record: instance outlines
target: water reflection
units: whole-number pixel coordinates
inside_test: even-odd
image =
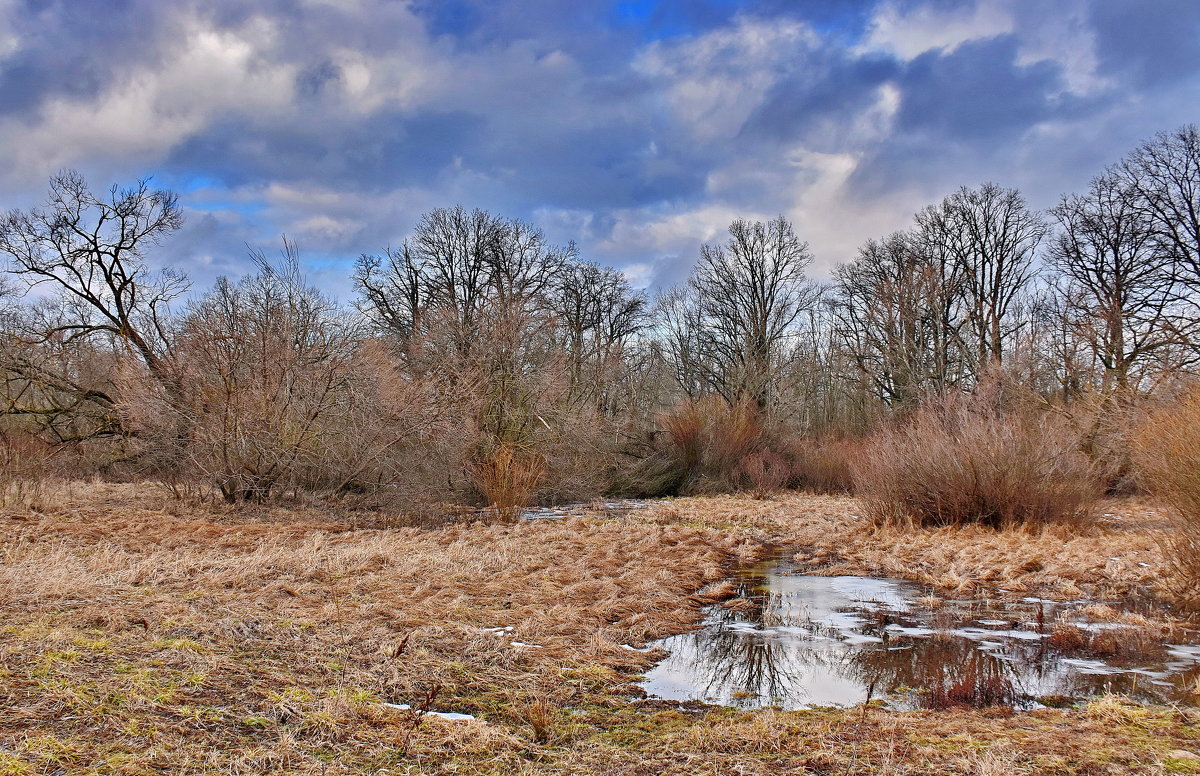
[[[1043,699],[1077,699],[1105,692],[1124,693],[1142,701],[1192,703],[1192,690],[1200,679],[1200,649],[1167,647],[1139,657],[1140,662],[1062,654],[1047,639],[1055,621],[1069,612],[1070,606],[1032,600],[1018,606],[960,601],[932,610],[918,604],[922,590],[899,581],[852,577],[815,577],[796,574],[788,560],[778,560],[747,569],[737,580],[739,595],[732,606],[714,606],[699,631],[659,641],[670,655],[647,673],[643,685],[650,696],[681,700],[693,699],[745,707],[778,706],[849,705],[880,697],[897,708],[997,705],[1033,706]]]

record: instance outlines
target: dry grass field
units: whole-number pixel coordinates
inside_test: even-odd
[[[1163,594],[1152,507],[1122,503],[1087,533],[1022,535],[960,529],[903,536],[858,526],[852,499],[796,495],[765,501],[728,497],[661,501],[627,517],[489,525],[462,516],[442,522],[308,508],[228,509],[175,502],[154,486],[76,484],[41,500],[40,511],[13,510],[0,517],[0,774],[395,774],[1152,774],[1200,772],[1200,711],[1142,707],[1105,697],[1078,709],[1014,713],[1010,709],[901,713],[878,709],[747,712],[639,701],[634,679],[655,657],[625,648],[692,627],[731,565],[754,558],[768,542],[794,542],[819,572],[905,575],[949,592],[991,588],[1048,593]],[[476,721],[447,720],[423,710],[474,715]]]
[[[796,559],[821,574],[865,574],[910,579],[947,594],[1019,598],[1035,594],[1050,599],[1150,597],[1171,602],[1180,586],[1171,578],[1162,554],[1162,540],[1170,525],[1165,512],[1156,505],[1131,498],[1104,502],[1094,523],[1082,528],[1056,525],[1030,530],[1015,528],[1000,530],[971,525],[931,529],[911,529],[872,525],[864,518],[858,501],[852,497],[790,494],[763,501],[731,496],[679,499],[657,502],[645,512],[644,518],[663,523],[745,532],[761,542],[800,547]]]

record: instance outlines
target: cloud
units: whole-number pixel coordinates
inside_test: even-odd
[[[97,186],[147,175],[182,192],[189,223],[158,259],[182,265],[202,286],[219,274],[246,270],[246,243],[271,250],[283,232],[295,238],[324,285],[346,298],[352,258],[397,243],[425,209],[459,203],[535,220],[557,241],[577,240],[584,255],[621,266],[639,284],[664,287],[685,278],[702,242],[720,238],[731,219],[786,214],[812,246],[822,275],[865,239],[901,227],[916,209],[958,187],[991,179],[1022,187],[1036,204],[1049,204],[1151,133],[1189,121],[1200,85],[1194,49],[1200,6],[1184,0],[1147,4],[1121,0],[926,1],[618,0],[611,2],[322,0],[37,2],[0,0],[0,141],[8,152],[0,162],[0,197],[22,207],[39,197],[47,177],[62,167],[79,167]]]
[[[988,2],[970,3],[947,7],[933,3],[904,6],[894,2],[886,2],[879,6],[869,24],[867,33],[860,50],[890,52],[904,60],[910,60],[931,51],[950,53],[964,43],[1009,34],[1015,29],[1011,13],[1000,3]]]

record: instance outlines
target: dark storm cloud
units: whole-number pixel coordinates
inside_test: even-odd
[[[317,180],[328,186],[375,192],[404,185],[428,185],[459,154],[471,148],[484,131],[484,119],[466,112],[412,115],[386,110],[360,121],[334,127],[301,123],[273,128],[268,134],[257,130],[252,120],[243,118],[215,125],[184,141],[163,161],[167,169],[179,172],[201,170],[232,188],[269,181],[291,183]]]
[[[902,68],[893,58],[874,55],[852,59],[839,51],[828,55],[817,65],[799,73],[790,73],[769,91],[763,103],[748,120],[741,135],[744,139],[762,135],[774,139],[804,139],[815,125],[831,120],[852,121],[855,115],[869,106],[876,96],[876,88],[895,80]]]
[[[1010,136],[1053,116],[1061,107],[1054,95],[1062,89],[1060,68],[1051,62],[1040,62],[1025,66],[1017,64],[1017,41],[1010,35],[984,41],[965,43],[949,54],[930,52],[917,57],[905,70],[898,82],[905,97],[897,120],[901,134],[918,133],[962,142],[983,143]]]
[[[1200,4],[1194,0],[1104,0],[1091,5],[1091,22],[1096,33],[1101,69],[1105,74],[1130,79],[1129,85],[1143,87],[1173,82],[1194,76],[1200,69]]]
[[[78,7],[68,2],[25,0],[16,5],[8,20],[9,32],[23,43],[19,49],[4,60],[0,72],[0,103],[6,115],[34,109],[45,97],[62,94],[84,96],[95,94],[131,63],[151,60],[155,57],[154,36],[145,32],[154,27],[160,14],[155,7],[125,1],[94,4],[94,13],[81,14]]]
[[[713,238],[731,216],[787,214],[811,233],[818,256],[843,256],[854,241],[894,228],[928,196],[995,177],[1035,187],[1031,199],[1048,201],[1150,132],[1189,121],[1200,78],[1195,54],[1200,5],[1191,0],[1034,2],[779,0],[626,0],[568,3],[551,0],[324,3],[292,0],[189,2],[0,2],[0,140],[10,152],[0,164],[0,196],[22,203],[60,166],[79,166],[100,185],[154,172],[183,190],[190,223],[169,253],[203,277],[245,266],[245,242],[270,246],[286,231],[334,263],[398,240],[423,209],[458,203],[541,220],[556,239],[577,238],[588,255],[653,269],[660,281],[682,276],[700,241]]]

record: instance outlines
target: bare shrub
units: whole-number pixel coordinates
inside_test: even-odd
[[[0,508],[36,508],[46,495],[47,478],[51,471],[52,446],[33,434],[22,430],[0,429]]]
[[[260,273],[236,284],[225,281],[194,306],[183,327],[178,348],[185,361],[182,369],[185,400],[178,407],[187,436],[187,461],[206,474],[227,501],[262,501],[278,486],[289,484],[294,474],[314,463],[327,439],[337,435],[333,420],[344,417],[357,399],[350,361],[355,348],[355,332],[317,292],[303,285],[295,263],[278,271],[264,264]]]
[[[1164,555],[1178,579],[1182,594],[1194,602],[1200,599],[1200,387],[1193,386],[1185,390],[1174,402],[1147,413],[1134,435],[1134,456],[1139,478],[1153,493],[1171,506],[1175,514],[1174,526],[1164,543]]]
[[[746,402],[730,405],[718,397],[686,401],[658,419],[664,438],[659,444],[659,458],[649,462],[658,465],[659,492],[678,494],[711,493],[745,490],[760,498],[787,489],[806,489],[822,492],[846,492],[852,489],[852,464],[861,451],[861,441],[832,436],[811,439],[797,438],[794,431],[768,419],[754,404]]]
[[[620,456],[625,432],[625,419],[609,417],[582,404],[573,404],[564,407],[547,420],[550,427],[536,436],[536,448],[545,460],[546,470],[536,497],[537,502],[550,503],[581,502],[601,498],[620,486],[631,463]]]
[[[736,477],[755,498],[767,498],[786,488],[792,478],[793,469],[790,461],[781,454],[769,449],[765,449],[752,453],[741,461],[735,471]]]
[[[953,394],[928,401],[908,419],[878,433],[855,468],[855,487],[869,515],[878,523],[942,526],[978,523],[994,527],[1035,526],[1055,522],[1078,522],[1087,519],[1101,492],[1095,467],[1079,449],[1079,436],[1067,420],[1029,404],[1011,401],[998,387],[985,385],[973,396]]]
[[[394,483],[399,478],[394,459],[400,449],[414,443],[422,425],[431,423],[427,383],[400,376],[386,349],[363,337],[357,322],[304,282],[289,244],[282,265],[276,268],[260,260],[260,272],[235,283],[222,279],[211,293],[194,303],[179,326],[173,390],[167,391],[139,365],[131,364],[122,378],[124,425],[137,431],[138,463],[180,490],[198,480],[215,488],[226,502],[262,502],[283,491],[325,494],[356,493]]]

